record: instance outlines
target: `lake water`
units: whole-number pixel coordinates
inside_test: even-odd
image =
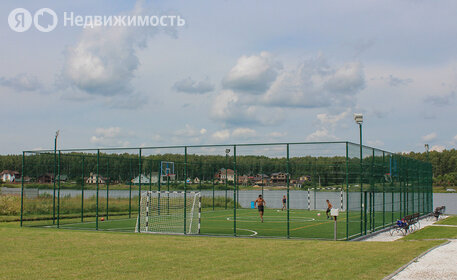
[[[291,190],[289,194],[290,199],[289,204],[290,208],[295,209],[308,209],[308,207],[312,210],[316,209],[321,210],[326,209],[327,206],[326,201],[327,199],[332,203],[334,207],[345,210],[346,208],[346,194],[343,192],[343,201],[341,204],[341,192],[314,192]],[[452,194],[436,193],[434,196],[434,208],[442,205],[446,205],[446,213],[451,214],[457,214],[457,194]],[[282,196],[287,194],[286,190],[263,190],[263,196],[269,208],[282,208]],[[251,202],[255,200],[262,191],[260,190],[249,190],[245,191],[240,191],[238,200],[242,207],[247,208],[251,207]],[[129,198],[129,190],[109,190],[109,196],[113,198]],[[349,209],[358,208],[360,204],[360,193],[350,193],[350,200]],[[374,202],[376,211],[382,211],[382,207],[383,193],[377,193],[374,198]],[[81,195],[81,190],[61,190],[61,196],[77,196]],[[85,190],[83,195],[87,198],[92,196],[96,196],[96,190]],[[225,197],[226,192],[219,190],[214,192],[215,197]],[[201,196],[212,197],[212,190],[203,190]],[[54,190],[48,189],[46,190],[39,190],[40,195],[46,193],[52,195]],[[392,200],[392,195],[386,194],[385,200],[388,205]],[[99,197],[106,198],[106,190],[99,190]],[[233,191],[228,190],[227,193],[228,198],[233,198]],[[399,201],[399,194],[395,194],[393,200]],[[137,196],[139,191],[132,191],[132,197]]]

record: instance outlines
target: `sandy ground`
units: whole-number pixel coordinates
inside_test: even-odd
[[[457,239],[452,239],[449,243],[436,248],[417,259],[391,278],[388,279],[400,280],[421,279],[441,279],[446,280],[448,279],[457,280]],[[376,241],[387,242],[396,240],[401,238],[405,235],[395,232],[391,236],[390,231],[386,231],[373,236],[364,240],[365,241]],[[420,229],[429,226],[435,226],[434,224],[437,220],[425,218],[425,219],[420,220]],[[447,218],[445,216],[441,218]]]

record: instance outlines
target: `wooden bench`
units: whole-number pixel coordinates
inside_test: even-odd
[[[420,219],[420,214],[418,213],[413,213],[415,214],[405,216],[403,219],[397,221],[397,223],[391,227],[390,231],[390,235],[392,236],[394,232],[399,232],[405,235],[409,232],[411,232],[420,228],[419,217]]]
[[[444,214],[446,207],[444,206],[439,206],[441,207],[436,207],[433,213],[432,214],[436,219],[437,220],[438,220],[440,216]]]

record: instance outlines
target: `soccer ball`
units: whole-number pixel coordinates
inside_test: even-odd
[[[101,219],[101,221],[104,221],[105,220],[103,216]]]
[[[229,220],[229,218],[226,219]]]
[[[317,212],[317,216],[320,216],[322,214],[318,213]]]

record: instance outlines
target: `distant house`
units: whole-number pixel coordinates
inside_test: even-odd
[[[141,174],[141,184],[156,184],[158,181],[158,173],[156,172],[152,172],[151,177],[147,176],[149,175]],[[140,176],[138,176],[131,180],[132,184],[139,184],[140,180]]]
[[[68,180],[68,176],[63,174],[59,174],[61,175],[57,175],[56,178],[56,182],[58,181],[63,182],[67,182]]]
[[[38,183],[52,183],[54,180],[54,175],[51,173],[46,173],[40,176],[36,178],[38,179],[36,179]]]
[[[254,184],[255,183],[257,185],[267,185],[270,181],[270,177],[268,175],[264,174],[258,174],[253,177]]]
[[[89,184],[96,184],[97,182],[97,176],[98,178],[98,183],[101,184],[105,184],[106,182],[106,178],[100,175],[98,175],[95,173],[93,173],[91,172],[89,177],[86,179],[86,183]]]
[[[253,180],[250,180],[254,177],[246,175],[241,175],[243,176],[238,176],[237,179],[237,183],[240,184],[245,184],[245,185],[250,183]]]
[[[176,174],[169,174],[167,175],[162,175],[161,178],[161,182],[164,183],[168,181],[172,181],[176,180]],[[152,176],[154,177],[154,172]],[[155,176],[157,177],[157,172]]]
[[[311,176],[307,175],[303,175],[305,176],[300,176],[297,183],[300,184],[307,183],[305,182],[310,182],[311,180]]]
[[[14,182],[21,177],[19,172],[15,171],[8,170],[4,170],[0,173],[0,177],[3,182]]]
[[[272,173],[270,177],[270,180],[272,184],[285,184],[287,183],[287,179],[288,175],[287,173],[280,172],[276,172],[278,173]]]
[[[198,184],[202,181],[197,177],[196,176],[193,180],[194,185],[195,184]]]
[[[230,169],[221,168],[214,176],[216,180],[220,183],[231,182],[229,181],[234,182],[235,174],[234,170]]]

